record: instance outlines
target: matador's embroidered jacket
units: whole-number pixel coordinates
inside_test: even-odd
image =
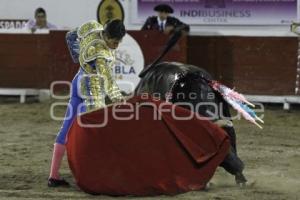
[[[115,50],[110,49],[106,44],[102,36],[103,26],[96,21],[92,21],[82,25],[77,31],[77,35],[79,42],[79,62],[81,67],[82,73],[82,77],[80,83],[80,91],[86,105],[87,111],[92,109],[104,107],[105,105],[105,97],[107,94],[113,103],[123,100],[123,97],[119,88],[116,83],[113,77],[112,72],[115,60]]]

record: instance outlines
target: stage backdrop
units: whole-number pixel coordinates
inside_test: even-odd
[[[132,23],[142,24],[148,16],[154,15],[153,7],[160,3],[165,3],[171,5],[174,10],[174,16],[189,24],[196,25],[216,24],[223,25],[286,25],[297,19],[297,0],[137,0],[132,2]]]

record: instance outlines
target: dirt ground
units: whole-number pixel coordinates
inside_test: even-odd
[[[244,161],[246,165],[245,173],[248,179],[256,184],[245,188],[238,188],[234,182],[234,178],[226,173],[220,167],[212,180],[213,186],[207,191],[192,192],[171,197],[167,196],[163,196],[148,198],[144,198],[122,197],[117,199],[182,199],[193,200],[191,199],[204,200],[210,199],[217,200],[233,200],[238,199],[265,200],[295,200],[300,199],[300,108],[294,108],[289,112],[283,111],[281,107],[276,107],[272,106],[267,109],[265,113],[265,122],[264,129],[260,130],[254,126],[244,121],[235,121],[237,133],[239,155]],[[52,147],[56,134],[60,127],[61,122],[52,120],[49,114],[50,102],[44,103],[38,103],[34,102],[23,104],[18,104],[16,99],[4,100],[0,99],[0,200],[26,199],[30,200],[35,199],[114,199],[113,197],[101,196],[92,196],[84,193],[77,189],[74,183],[66,161],[64,163],[62,173],[64,177],[72,183],[72,187],[68,189],[50,189],[46,186],[51,156]],[[57,111],[58,114],[63,115],[64,107]]]

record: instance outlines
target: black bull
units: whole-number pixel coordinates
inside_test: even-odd
[[[213,117],[213,121],[230,117],[229,106],[220,95],[212,90],[207,81],[212,79],[211,75],[204,70],[196,66],[172,62],[164,62],[158,64],[151,68],[143,76],[135,91],[135,95],[142,95],[146,93],[155,97],[159,97],[163,100],[167,100],[173,103],[187,103],[194,106],[188,106],[185,108],[191,109],[206,117]],[[244,182],[247,180],[237,180],[242,175],[244,165],[237,155],[236,146],[236,135],[233,127],[227,127],[223,129],[229,134],[231,142],[231,150],[221,165],[226,171],[236,176],[236,182]],[[201,106],[196,107],[196,105],[202,102]],[[217,107],[218,112],[216,112],[216,107]],[[212,104],[217,106],[212,106]]]

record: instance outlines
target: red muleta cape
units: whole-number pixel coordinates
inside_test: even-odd
[[[83,191],[93,194],[101,194],[117,196],[124,195],[149,196],[165,194],[172,195],[194,190],[201,190],[212,177],[217,167],[224,159],[228,152],[230,144],[228,136],[223,130],[207,120],[199,120],[195,115],[189,120],[181,120],[173,118],[172,111],[176,117],[191,116],[190,111],[175,105],[150,99],[144,100],[138,96],[127,101],[133,106],[119,105],[118,108],[127,110],[128,112],[117,113],[119,117],[128,117],[135,115],[132,120],[119,120],[114,118],[111,105],[107,110],[102,109],[79,116],[74,122],[68,133],[67,152],[69,164],[77,184]],[[82,127],[79,123],[94,125],[103,122],[105,112],[108,124],[104,127]],[[141,105],[146,103],[158,106],[164,103],[164,111],[160,111],[149,105]],[[155,113],[161,116],[161,120],[154,120]],[[138,108],[139,118],[134,114]],[[133,108],[134,112],[129,112],[128,108]]]

